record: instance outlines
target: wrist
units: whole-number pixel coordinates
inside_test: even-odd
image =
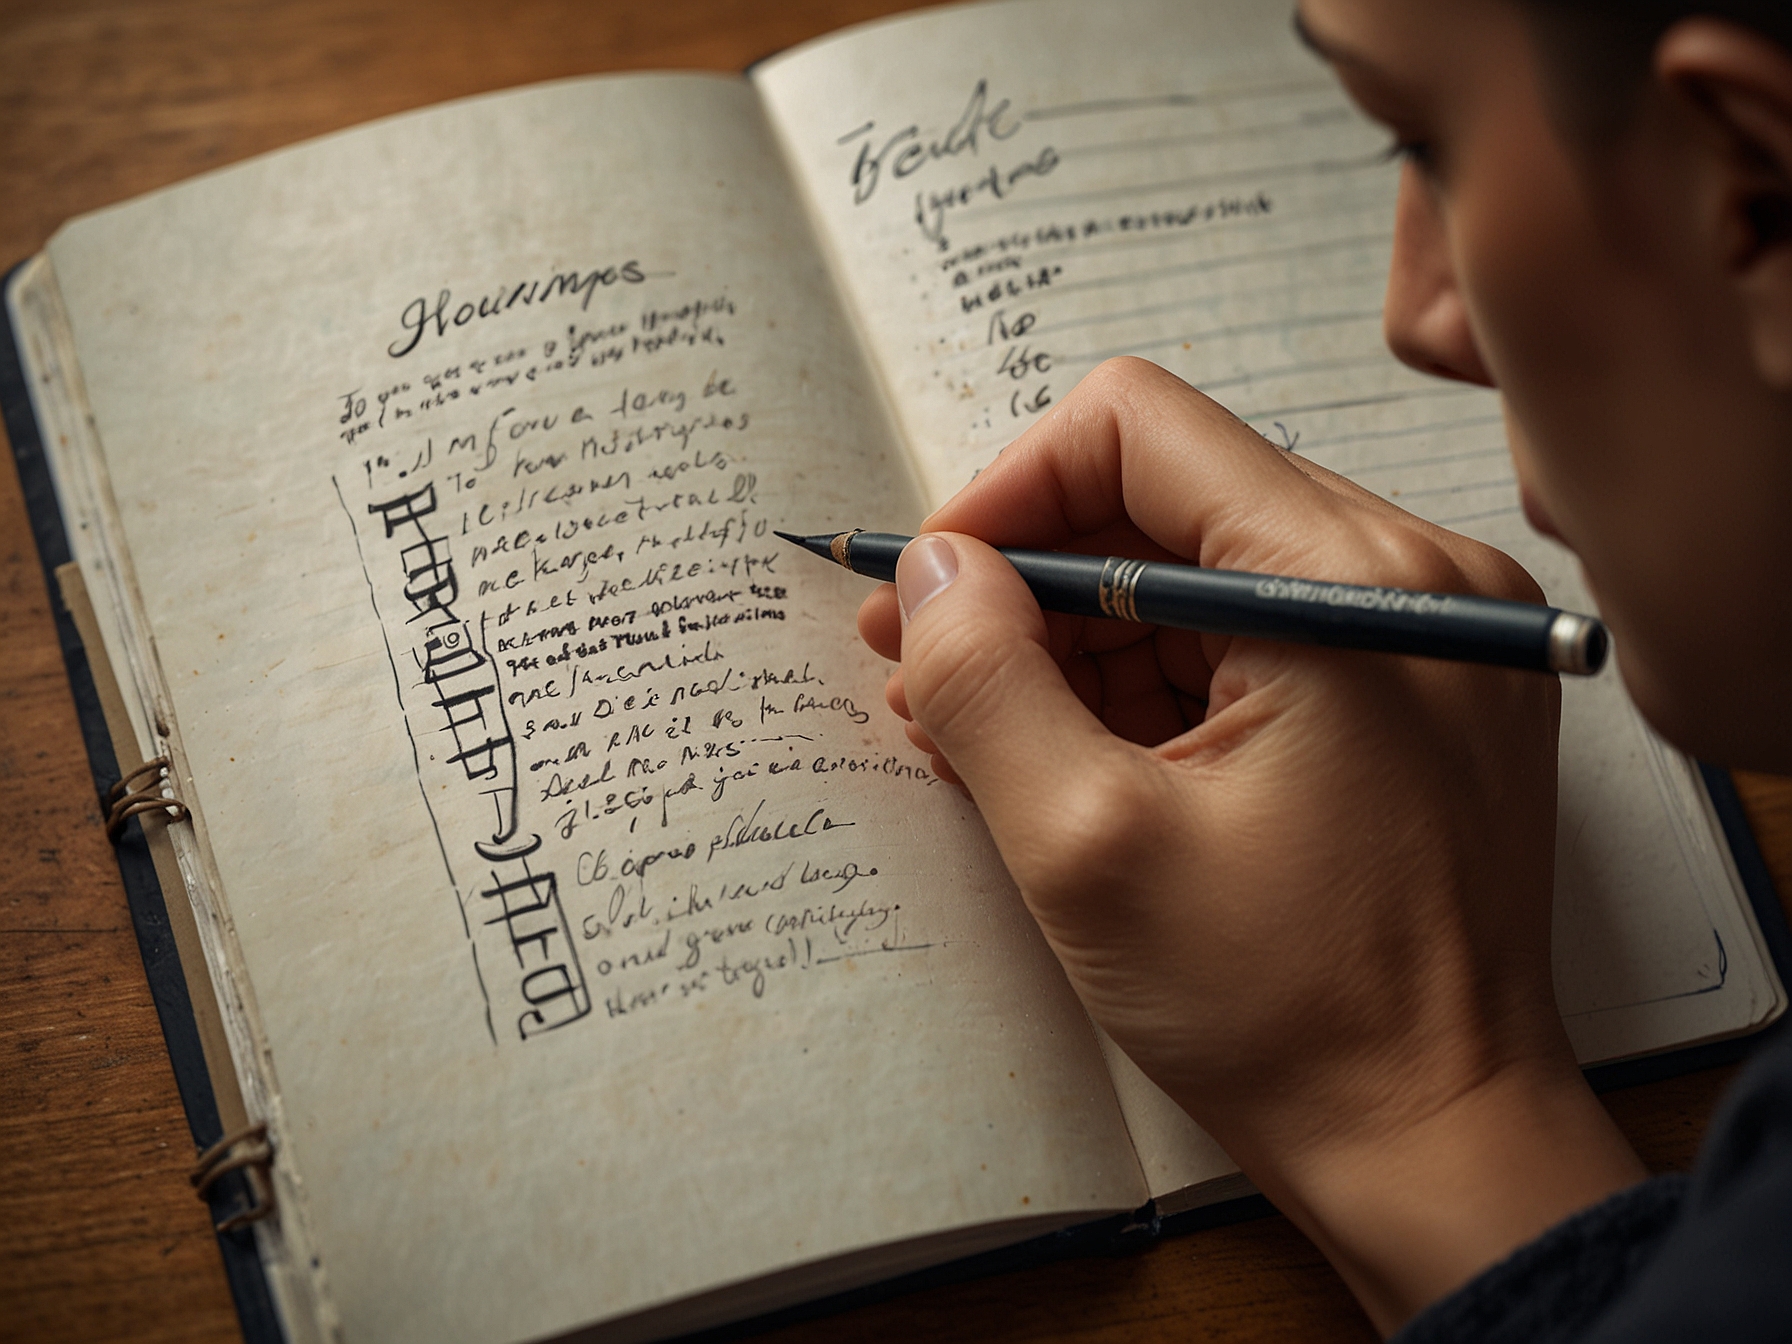
[[[1384,1335],[1570,1215],[1646,1177],[1647,1171],[1571,1062],[1567,1067],[1515,1064],[1399,1128],[1370,1135],[1365,1129],[1313,1148],[1261,1179],[1266,1192],[1326,1254]]]

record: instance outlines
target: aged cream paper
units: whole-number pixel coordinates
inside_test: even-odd
[[[837,1255],[857,1252],[860,1278],[890,1271],[875,1248],[949,1229],[954,1252],[1142,1203],[1146,1192],[1094,1037],[963,797],[922,771],[881,704],[882,667],[844,634],[863,590],[768,535],[824,514],[917,519],[920,505],[749,85],[694,75],[574,82],[451,105],[299,147],[73,223],[50,246],[159,674],[243,974],[282,1165],[347,1340],[534,1338]]]
[[[863,589],[766,539],[838,519],[909,527],[1104,356],[1138,352],[1197,382],[1274,440],[1520,556],[1564,605],[1586,605],[1569,562],[1522,530],[1491,395],[1427,382],[1391,363],[1378,332],[1393,177],[1380,142],[1288,35],[1283,11],[1235,0],[1084,7],[1046,0],[942,11],[843,36],[770,63],[745,83],[696,77],[582,81],[444,107],[302,147],[76,223],[51,248],[136,578],[157,679],[225,904],[217,920],[290,1181],[347,1338],[525,1338],[759,1277],[821,1291],[804,1264],[843,1254],[867,1277],[901,1262],[887,1244],[950,1228],[952,1251],[1170,1194],[1231,1189],[1225,1156],[1124,1060],[1107,1077],[1094,1039],[962,800],[927,777],[880,709],[881,668],[842,636]],[[1609,1059],[1747,1028],[1783,1001],[1687,763],[1646,734],[1611,679],[1571,688],[1564,737],[1557,989],[1583,1060]]]
[[[1406,371],[1387,353],[1379,331],[1396,174],[1384,135],[1351,110],[1330,73],[1294,39],[1287,7],[1248,0],[1137,0],[1094,8],[1067,0],[1013,0],[912,16],[823,40],[766,64],[755,76],[822,229],[835,273],[880,370],[930,504],[942,501],[1103,358],[1146,356],[1207,391],[1274,442],[1339,471],[1430,519],[1497,544],[1529,566],[1558,606],[1592,609],[1570,557],[1528,531],[1520,515],[1496,396]],[[1690,763],[1652,737],[1612,674],[1565,689],[1555,948],[1558,1001],[1582,1061],[1597,1063],[1750,1029],[1777,1014],[1785,1000]],[[1213,1175],[1216,1150],[1141,1077],[1116,1073],[1156,1193]]]

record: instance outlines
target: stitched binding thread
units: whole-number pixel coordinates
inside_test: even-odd
[[[186,820],[190,810],[173,795],[169,773],[170,762],[168,756],[160,756],[144,763],[129,773],[109,790],[106,799],[108,805],[107,836],[117,844],[130,817],[161,810],[169,822]]]
[[[270,1170],[275,1151],[267,1138],[267,1124],[261,1121],[222,1138],[201,1154],[188,1176],[202,1201],[218,1179],[233,1171],[241,1170],[246,1173],[251,1193],[251,1205],[216,1224],[218,1232],[232,1231],[275,1214],[277,1206]]]

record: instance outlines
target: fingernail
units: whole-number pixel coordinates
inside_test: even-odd
[[[899,558],[896,571],[896,583],[899,607],[904,625],[917,614],[925,604],[942,591],[955,579],[958,569],[955,553],[948,542],[936,535],[923,535],[908,543]]]

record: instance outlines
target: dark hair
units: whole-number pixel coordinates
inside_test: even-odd
[[[1633,51],[1639,46],[1652,49],[1654,43],[1675,21],[1699,15],[1727,20],[1758,31],[1788,47],[1792,47],[1792,5],[1783,0],[1585,0],[1522,0],[1525,6],[1544,19],[1578,29],[1589,38],[1603,38],[1606,43]]]
[[[1701,15],[1726,20],[1752,29],[1792,50],[1792,0],[1604,0],[1519,0],[1536,25],[1541,53],[1551,76],[1552,91],[1567,114],[1586,131],[1609,133],[1623,125],[1649,72],[1656,44],[1670,26],[1682,19]]]

